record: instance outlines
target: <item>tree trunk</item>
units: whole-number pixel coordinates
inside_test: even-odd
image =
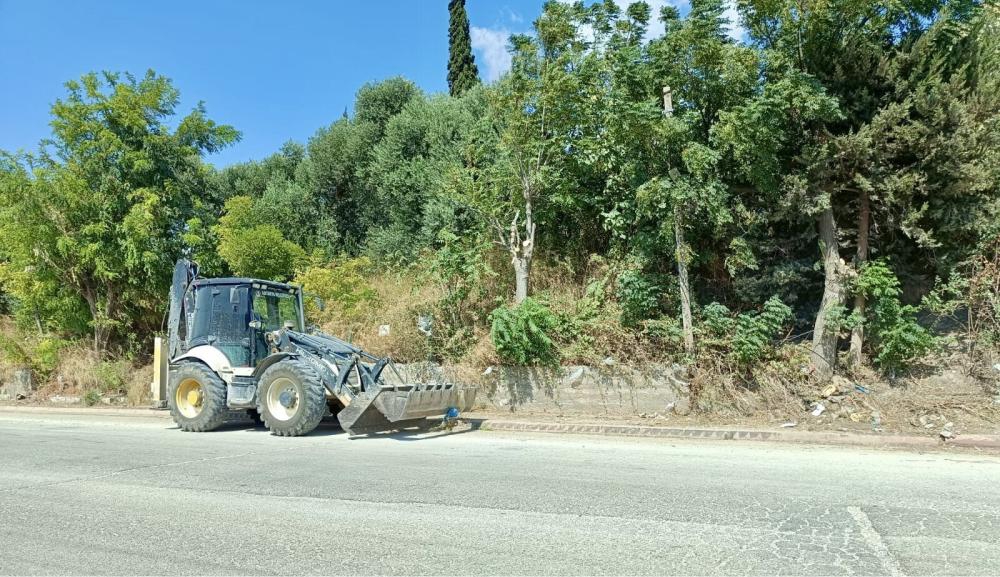
[[[681,306],[683,339],[685,352],[689,355],[694,355],[694,342],[690,292],[687,265],[687,248],[684,237],[682,214],[679,208],[675,207],[674,212],[675,249],[676,255]]]
[[[855,265],[855,270],[860,271],[869,258],[870,205],[870,199],[867,191],[860,191],[860,208],[858,224],[857,251]],[[862,350],[864,342],[864,325],[860,323],[852,329],[848,362],[851,367],[861,366],[862,358]],[[860,293],[856,293],[854,303],[854,315],[859,319],[863,320],[866,306],[866,296]]]
[[[825,275],[824,291],[820,308],[815,321],[812,346],[812,363],[821,379],[827,379],[833,375],[836,364],[838,337],[838,328],[829,326],[828,317],[832,310],[843,303],[844,293],[842,267],[838,250],[837,231],[832,207],[828,207],[820,216],[819,225],[820,243]]]
[[[93,325],[93,349],[95,354],[98,358],[102,358],[110,340],[111,334],[111,329],[107,322],[111,317],[114,304],[113,293],[109,292],[103,307],[101,307],[99,293],[88,286],[85,286],[82,292],[91,314],[91,321]]]
[[[691,303],[687,264],[687,248],[684,237],[682,212],[680,207],[675,204],[674,211],[675,250],[677,263],[679,289],[681,304],[682,330],[685,354],[694,355],[694,345],[693,324],[691,310]],[[673,112],[672,99],[672,92],[670,86],[662,86],[663,117],[671,117]]]
[[[515,215],[510,224],[508,239],[503,243],[508,249],[511,254],[515,275],[515,305],[520,305],[529,295],[529,281],[536,229],[536,225],[533,219],[533,196],[530,189],[525,185],[524,193],[525,205],[525,218],[523,226],[523,234],[518,225],[519,213]]]
[[[529,285],[530,259],[515,256],[512,261],[515,271],[516,290],[515,291],[515,305],[521,304],[528,296]]]

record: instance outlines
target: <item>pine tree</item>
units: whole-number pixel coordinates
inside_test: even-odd
[[[450,0],[448,6],[450,14],[449,35],[449,58],[447,79],[450,94],[457,97],[479,82],[478,71],[472,51],[468,18],[465,6],[465,0]]]

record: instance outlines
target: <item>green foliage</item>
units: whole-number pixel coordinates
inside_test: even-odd
[[[33,359],[29,353],[25,348],[23,342],[21,342],[13,336],[4,332],[0,332],[0,361],[7,365],[19,367],[28,367],[32,366]]]
[[[216,230],[219,240],[218,253],[235,275],[281,281],[286,281],[292,277],[297,266],[305,260],[305,251],[296,244],[286,239],[281,229],[272,224],[261,224],[256,205],[251,197],[237,196],[229,199],[225,204],[225,213],[220,219]]]
[[[335,319],[351,319],[356,317],[367,308],[375,305],[378,294],[367,282],[366,275],[372,268],[371,262],[363,257],[322,264],[314,263],[297,274],[292,282],[301,285],[307,296],[305,303],[307,320],[320,325]],[[322,311],[309,296],[319,297],[324,305]]]
[[[118,360],[114,361],[102,360],[93,368],[93,372],[91,378],[95,379],[98,385],[98,391],[103,393],[114,394],[125,393],[127,378],[131,369],[129,362],[126,360]]]
[[[700,328],[703,334],[703,345],[730,355],[737,364],[747,366],[767,360],[773,354],[776,340],[793,316],[792,309],[783,303],[776,295],[766,301],[760,311],[740,313],[734,316],[728,307],[716,302],[711,303],[702,308]]]
[[[624,326],[635,327],[640,321],[656,317],[659,310],[662,290],[658,282],[650,276],[635,270],[626,270],[617,278],[617,298],[622,310],[621,321]]]
[[[775,296],[764,303],[763,309],[757,313],[742,313],[737,317],[732,340],[732,355],[738,363],[745,365],[765,360],[774,348],[774,341],[792,317],[792,310]]]
[[[590,359],[606,351],[596,350],[599,338],[608,334],[616,320],[608,306],[608,278],[601,278],[587,283],[583,297],[575,301],[569,310],[560,312],[557,316],[559,321],[552,333],[557,338],[561,357],[577,359]]]
[[[91,389],[86,391],[82,397],[82,401],[84,405],[89,407],[96,405],[100,402],[101,398],[101,392],[95,389]]]
[[[388,122],[384,136],[373,151],[369,182],[373,189],[377,214],[371,218],[380,228],[368,237],[364,251],[375,261],[396,264],[413,262],[422,249],[438,244],[440,234],[444,231],[455,234],[472,228],[475,219],[455,199],[446,199],[446,188],[452,175],[462,167],[461,146],[469,137],[484,104],[478,94],[472,93],[461,99],[441,97],[413,100]]]
[[[449,93],[453,96],[459,96],[474,86],[478,83],[478,71],[472,51],[468,17],[465,7],[465,0],[449,0],[448,6],[449,12],[449,55],[447,80],[449,88]]]
[[[712,302],[701,309],[703,327],[712,338],[729,338],[737,322],[731,317],[731,312],[726,306],[716,302]]]
[[[545,305],[534,299],[529,297],[519,305],[498,307],[490,314],[491,328],[490,336],[497,352],[503,360],[521,365],[540,364],[551,364],[557,362],[557,353],[550,332],[558,326],[558,319]]]
[[[422,98],[422,94],[419,88],[411,81],[401,77],[393,77],[379,82],[366,84],[360,88],[356,95],[354,111],[355,115],[355,120],[358,125],[371,125],[375,131],[375,141],[380,140],[390,120],[404,109],[413,100]]]
[[[883,369],[894,372],[904,368],[910,362],[931,350],[937,341],[929,331],[918,323],[916,317],[919,308],[902,304],[900,298],[902,294],[899,280],[883,259],[867,263],[861,270],[855,282],[854,290],[870,299],[869,313],[865,322],[873,337],[873,347],[876,352],[874,360]]]
[[[474,306],[486,298],[491,279],[497,276],[484,257],[489,245],[470,239],[464,239],[445,229],[439,235],[439,240],[442,246],[434,254],[429,263],[429,272],[436,282],[444,288],[445,296],[438,305],[456,328],[462,324],[475,324],[478,312]]]
[[[52,136],[37,155],[0,156],[0,261],[6,261],[0,280],[17,301],[16,312],[24,326],[39,323],[75,336],[90,328],[95,349],[104,350],[114,338],[122,342],[128,332],[147,327],[150,319],[159,317],[165,303],[158,297],[168,284],[174,260],[186,250],[180,232],[188,220],[199,217],[206,207],[195,200],[203,192],[208,171],[199,158],[238,140],[239,134],[231,127],[216,124],[207,118],[201,105],[182,119],[174,116],[180,96],[169,80],[150,71],[143,78],[111,73],[84,75],[80,80],[67,82],[67,95],[52,106]]]
[[[55,337],[46,337],[38,341],[34,348],[32,359],[35,371],[46,377],[60,364],[60,352],[70,344],[68,341]]]

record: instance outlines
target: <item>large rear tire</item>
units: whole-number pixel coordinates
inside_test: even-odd
[[[201,363],[183,362],[170,369],[168,396],[168,406],[174,421],[183,431],[194,432],[206,432],[217,428],[224,423],[227,415],[226,396],[226,386],[223,380],[213,371]]]
[[[280,436],[298,436],[307,434],[318,426],[327,409],[325,389],[318,374],[308,363],[299,359],[290,358],[278,362],[267,369],[259,379],[257,409],[266,426],[272,434]]]

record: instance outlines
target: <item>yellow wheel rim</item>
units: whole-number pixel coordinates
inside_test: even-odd
[[[179,412],[186,418],[194,418],[198,416],[202,410],[204,395],[202,385],[195,379],[189,378],[182,381],[177,388],[175,396],[175,402]]]

